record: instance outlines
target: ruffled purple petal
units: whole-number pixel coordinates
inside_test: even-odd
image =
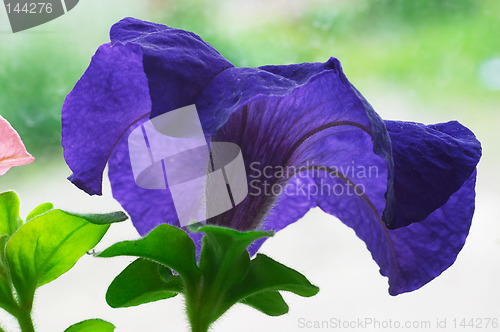
[[[70,180],[89,194],[100,194],[103,170],[109,158],[109,175],[114,196],[130,215],[135,227],[143,235],[162,222],[179,226],[170,190],[146,190],[137,186],[131,169],[127,138],[131,130],[146,121],[150,112],[152,117],[195,102],[205,133],[215,142],[233,142],[241,148],[248,176],[249,194],[236,208],[210,219],[208,223],[246,230],[258,228],[277,231],[298,220],[311,208],[317,206],[342,220],[364,241],[383,274],[389,278],[390,291],[393,295],[417,289],[437,276],[454,262],[466,239],[474,210],[475,168],[481,155],[480,144],[469,130],[456,122],[428,126],[406,122],[382,121],[363,97],[347,80],[338,61],[332,58],[328,62],[254,68],[235,68],[208,44],[192,33],[127,17],[111,29],[112,45],[101,45],[85,74],[68,96],[63,107],[63,144],[66,161],[74,173]],[[254,254],[264,240],[254,244],[249,251]],[[191,234],[199,247],[200,234]]]
[[[63,107],[62,120],[62,142],[66,161],[74,173],[69,179],[80,188],[90,194],[101,194],[102,182],[102,173],[114,147],[127,129],[137,121],[148,115],[152,117],[180,107],[192,104],[196,95],[219,73],[232,65],[213,48],[193,33],[143,21],[127,18],[114,25],[111,30],[112,47],[108,44],[102,45],[98,50],[86,72],[66,99]]]
[[[125,18],[114,25],[111,29],[110,36],[113,44],[119,42],[125,43],[130,42],[140,45],[144,54],[144,69],[147,76],[152,103],[151,117],[152,118],[178,108],[192,104],[194,99],[201,89],[206,86],[218,73],[234,66],[211,46],[194,33],[132,18]]]
[[[394,121],[386,121],[386,125],[392,141],[393,155],[395,168],[394,189],[396,203],[393,218],[388,224],[390,228],[394,229],[423,220],[434,211],[446,203],[451,195],[458,190],[474,171],[481,155],[481,145],[470,130],[455,121],[428,126],[417,123]]]
[[[336,170],[343,180],[344,189],[364,188],[378,213],[382,214],[386,204],[385,195],[388,190],[389,175],[392,164],[390,157],[390,140],[383,122],[344,76],[338,60],[332,58],[326,64],[307,64],[258,68],[232,68],[218,75],[197,99],[197,105],[202,115],[202,124],[207,133],[216,132],[212,141],[237,143],[241,148],[249,179],[249,196],[235,208],[219,216],[212,218],[207,222],[243,230],[265,227],[277,230],[298,219],[313,205],[297,205],[298,198],[281,197],[278,189],[286,185],[295,172],[313,171],[323,167]],[[314,198],[314,193],[293,193]],[[301,206],[300,211],[283,206]],[[287,174],[283,175],[277,174],[283,168]],[[204,118],[202,114],[212,114],[210,118]],[[373,168],[373,174],[366,173]]]
[[[109,169],[108,173],[112,190],[113,196],[128,213],[135,228],[143,236],[160,224],[165,223],[180,227],[171,193],[168,188],[161,190],[144,189],[136,185],[130,159],[128,137],[133,130],[149,119],[145,118],[133,125],[123,136],[115,148],[108,162]],[[201,246],[202,233],[189,233],[191,237],[195,242],[199,253]]]
[[[179,226],[172,198],[169,189],[160,190],[144,189],[136,185],[132,170],[129,152],[128,137],[131,131],[149,119],[145,119],[130,128],[114,149],[113,153],[109,160],[109,175],[113,196],[122,206],[126,210],[139,233],[143,235],[161,223],[166,223]]]
[[[389,292],[393,295],[416,290],[439,275],[454,263],[458,254],[465,243],[470,228],[475,206],[475,192],[476,172],[474,172],[458,191],[451,196],[445,205],[431,213],[425,220],[394,230],[388,231],[396,253],[396,260],[390,263],[397,264],[392,269],[399,269],[395,275],[388,266],[384,268],[388,273],[390,287]]]
[[[266,67],[262,69],[231,68],[218,75],[202,92],[195,101],[206,134],[215,134],[213,141],[232,142],[241,146],[250,184],[250,195],[234,209],[212,219],[207,222],[245,230],[259,228],[278,230],[297,220],[315,203],[313,193],[305,192],[300,184],[306,180],[291,173],[284,176],[262,177],[255,173],[272,166],[274,172],[280,168],[291,166],[291,170],[300,173],[322,167],[336,168],[344,180],[342,191],[358,186],[367,191],[378,212],[382,214],[385,206],[390,160],[385,159],[390,153],[390,141],[384,123],[351,85],[343,74],[338,60],[332,58],[325,64],[308,64]],[[135,226],[142,235],[161,223],[178,224],[169,190],[144,190],[135,185],[128,157],[128,148],[124,140],[118,146],[110,162],[110,177],[114,196],[130,214]],[[279,187],[285,184],[292,195],[277,195],[270,193],[256,194],[254,190],[265,190],[266,185]],[[366,174],[371,168],[375,169],[374,174]],[[291,189],[293,183],[298,185],[297,189]],[[358,172],[359,168],[366,173]]]
[[[390,294],[394,295],[415,290],[421,287],[443,272],[453,263],[464,244],[469,230],[474,209],[474,201],[475,171],[458,191],[451,196],[446,204],[429,215],[425,220],[394,230],[388,229],[363,196],[340,196],[331,201],[330,197],[318,196],[318,205],[326,212],[336,216],[355,231],[358,237],[364,241],[373,258],[380,267],[380,273],[389,278]]]
[[[298,220],[312,207],[318,205],[326,212],[336,216],[353,229],[366,244],[381,269],[382,274],[389,277],[390,291],[393,295],[417,289],[437,276],[454,262],[467,237],[474,208],[475,167],[480,157],[480,145],[470,131],[455,122],[430,126],[411,123],[389,123],[394,139],[390,141],[384,134],[385,126],[379,125],[368,104],[348,82],[333,61],[332,69],[317,73],[313,70],[307,75],[301,70],[297,80],[292,79],[259,69],[229,69],[214,79],[197,99],[199,109],[211,109],[212,118],[201,119],[206,131],[215,131],[213,141],[230,141],[241,146],[249,178],[250,194],[240,205],[224,214],[208,220],[209,223],[243,229],[257,228],[277,231]],[[390,196],[391,178],[403,174],[399,180],[408,185],[409,171],[417,168],[417,173],[429,176],[439,184],[414,181],[410,189],[414,192],[421,190],[429,197],[445,197],[438,205],[415,198],[416,206],[421,206],[426,212],[422,219],[412,220],[407,214],[402,221],[391,219],[400,229],[390,230],[382,216],[394,213],[391,218],[400,217],[399,195]],[[293,167],[297,171],[292,177],[264,176],[265,167],[273,171],[279,168]],[[269,188],[275,185],[282,189],[278,194],[266,190],[265,181]],[[260,240],[249,249],[253,254],[264,241]],[[388,158],[386,153],[392,149],[383,144],[388,144],[397,151]],[[405,160],[413,160],[412,168]],[[216,125],[227,121],[220,129]],[[394,202],[389,211],[386,205]],[[322,68],[316,64],[310,68]]]
[[[143,54],[139,45],[118,43],[112,46],[108,44],[102,45],[95,54],[88,69],[65,100],[62,111],[62,142],[65,160],[73,172],[70,180],[81,189],[90,194],[101,194],[102,184],[102,173],[115,145],[123,133],[132,124],[139,119],[149,114],[151,106],[148,90],[147,81],[143,68]]]

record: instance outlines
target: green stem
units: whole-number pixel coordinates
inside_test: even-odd
[[[191,289],[186,292],[186,308],[187,314],[191,327],[191,332],[208,332],[211,323],[207,309],[212,306],[211,301],[207,301],[206,295],[201,281],[196,289]]]
[[[34,326],[33,323],[30,312],[21,310],[16,316],[16,317],[18,321],[22,332],[35,332]]]
[[[195,320],[194,322],[191,322],[191,326],[192,332],[208,332],[209,325],[204,322]]]

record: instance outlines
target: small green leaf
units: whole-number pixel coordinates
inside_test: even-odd
[[[244,279],[239,283],[233,286],[231,290],[227,293],[227,302],[232,304],[264,291],[289,291],[304,297],[309,297],[318,293],[319,288],[313,285],[300,273],[262,254],[257,254],[256,258],[251,261],[250,268]]]
[[[149,259],[165,265],[176,271],[183,277],[186,282],[195,283],[198,278],[200,273],[196,263],[195,250],[195,246],[193,242],[186,232],[176,227],[162,223],[142,239],[131,241],[125,241],[117,243],[106,249],[97,256],[102,257],[129,256],[136,256]]]
[[[17,230],[22,224],[22,220],[19,215],[19,211],[20,203],[18,196],[15,192],[10,191],[0,194],[0,236],[5,234],[10,235],[14,234]]]
[[[136,306],[142,304],[170,298],[175,296],[183,291],[183,282],[180,276],[174,276],[169,268],[156,262],[147,259],[139,258],[132,263],[119,274],[113,281],[109,287],[106,294],[106,300],[109,305],[114,308]]]
[[[222,286],[228,287],[242,279],[247,272],[250,261],[249,255],[246,248],[257,239],[272,236],[271,232],[253,231],[241,232],[233,229],[211,225],[202,227],[193,226],[189,227],[192,232],[205,232],[202,242],[202,247],[200,257],[200,265],[205,281],[209,283],[215,282],[214,288],[219,292],[225,291],[219,288]]]
[[[66,212],[67,214],[85,219],[86,220],[91,223],[99,225],[105,225],[124,221],[128,219],[128,217],[124,212],[118,211],[119,212],[114,212],[103,214],[83,214],[68,212]]]
[[[270,231],[247,231],[243,232],[230,228],[212,225],[205,225],[199,223],[188,226],[188,229],[192,232],[196,233],[201,232],[205,233],[205,237],[207,236],[215,238],[220,242],[220,246],[225,246],[237,244],[239,245],[237,246],[246,248],[253,242],[260,238],[273,236],[274,233]]]
[[[32,211],[29,214],[26,219],[26,223],[27,222],[36,217],[46,213],[51,210],[53,209],[53,204],[48,202],[46,203],[41,204]]]
[[[106,321],[99,319],[90,319],[75,324],[66,329],[65,332],[112,332],[116,329],[114,325]]]
[[[52,281],[70,269],[83,255],[100,241],[108,229],[110,225],[96,225],[80,217],[72,215],[60,210],[52,210],[44,214],[36,216],[20,228],[9,240],[6,247],[6,254],[13,282],[22,303],[27,308],[31,308],[35,289]]]
[[[267,315],[272,316],[278,316],[286,314],[289,310],[288,306],[281,295],[278,291],[265,291],[250,296],[240,301],[242,303],[250,306],[257,310],[258,310]]]

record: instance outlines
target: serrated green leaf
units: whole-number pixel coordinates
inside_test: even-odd
[[[6,255],[10,270],[13,283],[24,307],[31,308],[35,289],[52,281],[70,269],[86,252],[94,247],[102,239],[110,225],[96,225],[80,217],[72,215],[60,210],[52,210],[44,214],[35,217],[21,227],[9,240],[6,247]]]
[[[75,324],[66,329],[65,332],[112,332],[116,329],[114,325],[106,321],[99,319],[90,319]]]
[[[279,316],[288,313],[289,309],[287,304],[281,295],[278,291],[264,291],[250,296],[240,301],[242,303],[252,307],[257,310],[258,310],[267,315],[272,316]]]
[[[183,277],[186,282],[195,283],[199,277],[200,273],[196,263],[195,250],[195,246],[193,242],[186,232],[176,227],[162,223],[142,239],[131,241],[125,241],[117,243],[106,249],[97,256],[102,257],[129,256],[136,256],[149,259],[165,265],[176,271]]]
[[[289,291],[304,297],[309,297],[318,293],[319,288],[311,284],[305,276],[298,272],[282,264],[277,262],[263,254],[257,254],[256,258],[251,261],[250,267],[248,273],[242,281],[232,287],[230,291],[226,294],[226,300],[229,306],[233,304],[263,291]]]
[[[19,215],[19,211],[20,203],[18,196],[15,192],[9,191],[11,192],[5,192],[0,194],[0,236],[6,234],[10,236],[16,232],[18,228],[23,224],[22,220]]]
[[[47,203],[43,203],[38,206],[32,211],[29,214],[26,219],[26,223],[35,217],[36,217],[46,213],[51,210],[53,209],[53,204],[48,202]]]
[[[114,308],[135,306],[147,303],[170,298],[175,296],[183,291],[183,282],[180,276],[174,276],[169,268],[163,265],[151,260],[139,258],[128,266],[116,277],[108,288],[106,295],[106,300],[109,305]]]

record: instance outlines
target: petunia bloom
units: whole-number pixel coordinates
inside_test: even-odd
[[[34,157],[28,153],[19,135],[6,119],[0,116],[0,175],[4,175],[11,167],[25,165],[34,161]]]
[[[393,295],[418,289],[444,271],[454,262],[466,239],[474,211],[476,167],[481,155],[481,146],[471,131],[455,121],[433,125],[382,120],[344,75],[339,61],[332,57],[325,63],[311,63],[253,68],[236,68],[212,47],[193,33],[126,17],[111,28],[111,41],[98,49],[88,69],[65,100],[62,115],[62,141],[66,161],[73,173],[69,180],[89,194],[101,194],[102,175],[107,163],[113,195],[129,214],[135,227],[143,235],[161,223],[179,225],[169,189],[150,190],[137,187],[132,173],[127,141],[130,132],[150,119],[187,105],[195,104],[206,136],[211,142],[233,142],[241,148],[248,177],[249,195],[234,208],[205,222],[242,230],[257,229],[278,231],[298,220],[311,208],[319,207],[355,230],[358,237],[363,240],[380,268],[381,274],[389,278],[390,291]],[[250,248],[252,254],[261,246],[260,241]]]

